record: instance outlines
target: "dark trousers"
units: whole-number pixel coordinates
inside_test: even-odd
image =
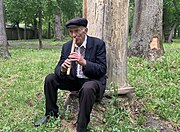
[[[65,79],[60,79],[57,75],[53,74],[50,74],[46,76],[44,86],[44,92],[46,100],[46,111],[45,115],[48,115],[57,116],[58,111],[57,100],[57,93],[58,89],[72,91],[79,91],[79,110],[77,124],[77,132],[86,132],[87,130],[87,126],[90,120],[90,114],[91,112],[97,96],[99,92],[99,87],[96,81],[92,80],[75,78],[77,79],[73,80]]]

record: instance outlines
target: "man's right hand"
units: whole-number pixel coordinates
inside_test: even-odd
[[[66,59],[62,65],[61,66],[61,72],[65,73],[66,71],[67,73],[67,69],[70,68],[71,63],[70,60],[71,59]]]

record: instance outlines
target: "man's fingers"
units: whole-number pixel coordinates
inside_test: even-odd
[[[71,64],[70,59],[66,59],[64,63],[63,62],[64,67],[69,68]]]
[[[70,59],[66,59],[64,63],[67,64],[69,64],[70,66],[71,61],[70,63],[71,60]]]
[[[65,68],[69,68],[70,66],[70,64],[66,63],[64,65]]]
[[[62,68],[66,69],[69,68],[71,63],[70,64],[70,59],[66,59],[62,65]]]

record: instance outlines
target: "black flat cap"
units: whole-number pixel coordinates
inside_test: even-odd
[[[88,22],[86,18],[74,18],[70,20],[65,23],[65,25],[67,28],[71,27],[82,26],[87,27]]]

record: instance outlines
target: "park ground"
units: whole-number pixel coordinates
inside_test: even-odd
[[[150,62],[141,58],[137,58],[133,57],[128,59],[128,80],[131,86],[135,88],[136,94],[132,99],[118,97],[108,98],[104,98],[100,104],[96,104],[91,116],[92,118],[88,129],[92,132],[129,132],[133,131],[146,132],[146,131],[151,132],[157,131],[166,132],[174,131],[176,132],[180,131],[180,77],[180,39],[174,39],[172,44],[164,44],[165,53],[157,62]],[[63,106],[67,93],[68,92],[58,92],[58,102],[60,109],[60,116],[57,120],[51,118],[50,122],[37,128],[33,128],[33,122],[35,121],[44,115],[44,104],[45,102],[43,92],[43,80],[46,75],[53,72],[59,58],[61,46],[66,41],[43,40],[44,48],[40,50],[38,48],[38,40],[31,40],[27,41],[10,41],[9,51],[10,51],[12,57],[9,59],[0,59],[0,132],[7,132],[11,131],[20,132],[48,131],[57,132],[72,132],[75,128],[74,124],[76,116],[68,111],[63,110]]]

